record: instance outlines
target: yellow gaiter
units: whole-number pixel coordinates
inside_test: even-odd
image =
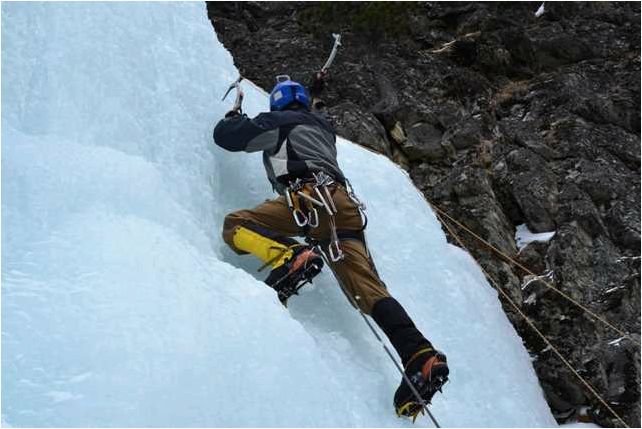
[[[239,226],[234,229],[233,242],[234,246],[239,250],[253,254],[264,262],[266,266],[271,265],[273,269],[282,265],[293,256],[293,248],[300,245],[289,246],[266,237],[243,226]]]

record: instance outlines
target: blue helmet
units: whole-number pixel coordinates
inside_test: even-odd
[[[283,110],[292,103],[297,102],[309,110],[310,98],[304,86],[297,82],[290,80],[289,76],[286,75],[282,75],[277,77],[277,83],[270,94],[270,111],[279,111]]]

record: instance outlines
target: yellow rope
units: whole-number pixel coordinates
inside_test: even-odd
[[[542,279],[540,279],[545,286],[554,291],[586,312],[594,318],[617,332],[637,345],[640,346],[640,342],[629,335],[604,318],[598,315],[594,312],[548,282]],[[426,199],[428,203],[435,211],[444,216],[480,241],[495,252],[503,257],[508,261],[514,264],[529,274],[538,277],[537,275],[514,259],[497,248],[488,242],[464,225],[453,218]]]
[[[512,306],[524,319],[527,323],[542,339],[555,353],[560,359],[571,371],[589,390],[620,422],[625,427],[630,428],[619,415],[618,413],[614,411],[602,397],[573,367],[563,356],[559,351],[534,324],[526,314],[519,308],[505,291],[497,285],[495,281],[482,266],[478,264],[480,268],[492,284],[494,288],[504,296],[504,297]],[[452,229],[449,225],[440,218],[440,220],[446,227],[451,234],[457,241],[463,249],[467,249],[460,238]]]

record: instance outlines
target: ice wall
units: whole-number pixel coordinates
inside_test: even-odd
[[[390,402],[400,376],[327,272],[284,309],[255,272],[257,262],[234,255],[220,240],[222,217],[228,211],[258,204],[271,196],[258,155],[229,154],[211,145],[211,130],[230,105],[219,101],[228,83],[238,76],[230,56],[216,40],[202,3],[2,3],[2,422],[14,426],[264,426],[411,426],[395,416]],[[549,426],[554,424],[522,344],[502,312],[495,294],[468,255],[447,243],[433,215],[406,175],[387,160],[343,141],[339,145],[340,163],[369,209],[368,238],[381,275],[427,336],[448,354],[453,380],[434,401],[433,410],[444,426]],[[247,87],[246,111],[255,115],[265,106],[265,96]]]

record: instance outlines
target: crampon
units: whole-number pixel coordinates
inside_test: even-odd
[[[405,376],[395,395],[395,406],[397,415],[412,418],[413,424],[418,416],[425,414],[425,408],[430,404],[433,397],[437,392],[442,392],[442,388],[448,381],[449,370],[447,364],[445,354],[427,349],[425,351],[419,352],[419,356],[412,359],[407,366],[405,373],[407,377],[412,383],[416,392],[421,397],[422,403],[417,397],[415,393],[408,385]]]
[[[284,269],[279,273],[275,269],[271,274],[266,281],[277,293],[280,301],[284,306],[287,306],[287,300],[294,295],[298,295],[298,291],[306,284],[311,282],[314,277],[320,272],[323,266],[323,259],[311,248],[306,248],[299,252],[283,267]],[[283,273],[287,268],[287,273]],[[278,278],[279,274],[283,274]]]

